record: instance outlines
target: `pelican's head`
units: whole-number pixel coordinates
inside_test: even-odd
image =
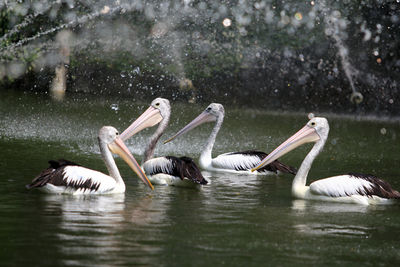
[[[224,116],[224,108],[222,104],[216,103],[212,103],[203,111],[215,117],[214,121],[219,118],[219,117]]]
[[[169,118],[171,111],[170,103],[168,99],[162,98],[155,98],[151,103],[151,107],[152,107],[155,109],[159,110],[160,113],[164,120],[167,118]]]
[[[204,123],[209,122],[213,122],[219,119],[223,119],[224,115],[224,106],[218,103],[211,103],[206,109],[188,124],[174,135],[174,136],[164,142],[164,144],[169,142],[176,138],[177,137],[191,130]]]
[[[107,144],[107,145],[110,144],[115,141],[115,140],[119,135],[119,133],[114,127],[110,126],[104,126],[100,129],[98,137],[100,140],[101,141]]]
[[[152,189],[153,189],[153,186],[144,173],[134,157],[121,139],[118,132],[114,127],[110,126],[105,126],[100,129],[98,137],[100,142],[106,144],[108,148],[111,152],[120,156],[131,168],[138,176],[142,181]]]
[[[312,117],[306,125],[307,126],[314,129],[321,139],[326,139],[329,133],[329,125],[327,119],[323,117]]]
[[[152,102],[149,108],[132,123],[126,130],[121,133],[121,138],[124,142],[135,134],[146,128],[154,126],[164,120],[168,122],[170,115],[170,104],[168,100],[163,98],[155,98]]]
[[[310,120],[305,126],[292,136],[280,145],[274,150],[266,157],[255,167],[250,171],[255,171],[264,166],[269,164],[294,149],[303,144],[313,142],[317,142],[321,141],[325,142],[328,136],[329,132],[329,125],[327,119],[322,117],[317,117],[309,116]]]

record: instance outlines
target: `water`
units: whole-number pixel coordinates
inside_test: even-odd
[[[252,177],[204,172],[205,177],[212,183],[197,189],[156,186],[152,192],[137,178],[122,160],[116,159],[127,186],[125,195],[76,197],[44,194],[38,191],[27,191],[24,186],[47,165],[47,160],[64,157],[97,170],[106,171],[99,154],[96,135],[102,125],[112,125],[123,131],[150,104],[130,99],[111,98],[106,100],[88,95],[67,95],[66,102],[54,102],[46,95],[1,91],[0,96],[0,248],[1,266],[81,266],[182,265],[294,265],[399,265],[400,205],[369,207],[355,205],[296,200],[290,196],[291,176]],[[400,126],[398,121],[341,117],[327,114],[332,129],[326,147],[314,164],[310,174],[310,180],[352,171],[376,174],[391,183],[394,188],[400,189],[399,169],[400,155]],[[307,120],[306,114],[283,114],[226,106],[226,117],[215,147],[214,155],[228,151],[258,148],[267,151],[271,150],[304,125]],[[212,127],[204,125],[167,145],[158,144],[157,155],[187,155],[196,158]],[[164,138],[170,136],[204,109],[208,105],[172,103],[171,124]],[[128,145],[138,160],[143,151],[144,143],[154,130],[150,129],[129,140]],[[311,146],[304,146],[290,153],[281,160],[297,167]]]

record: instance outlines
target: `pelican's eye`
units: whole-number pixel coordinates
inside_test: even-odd
[[[205,110],[207,111],[211,111],[211,107],[209,107]]]
[[[116,135],[119,135],[119,132],[116,132]]]
[[[156,107],[160,106],[160,103],[158,101],[155,105]]]
[[[311,122],[311,126],[315,126],[317,124],[315,122]]]

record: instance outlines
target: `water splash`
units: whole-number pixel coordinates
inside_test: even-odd
[[[42,9],[36,10],[33,14],[29,14],[25,16],[22,22],[16,25],[0,38],[0,43],[12,36],[21,32],[21,30],[30,25],[33,23],[34,19],[43,14],[53,7],[56,3],[57,2],[54,2],[47,5]],[[24,12],[21,13],[26,13],[28,9],[27,7]],[[7,4],[4,5],[7,7]]]
[[[345,32],[348,22],[346,19],[341,17],[341,12],[337,10],[332,10],[326,5],[325,1],[320,1],[320,8],[325,16],[324,20],[326,25],[325,34],[333,39],[335,45],[338,50],[338,54],[341,62],[342,67],[349,82],[351,87],[352,93],[350,97],[351,102],[356,104],[360,104],[363,100],[363,95],[356,89],[353,78],[357,76],[358,72],[355,68],[351,65],[349,57],[349,51],[344,42]]]
[[[1,38],[3,45],[0,49],[0,77],[22,75],[33,68],[37,73],[48,67],[54,67],[61,62],[59,54],[60,45],[54,40],[56,33],[69,28],[76,36],[71,48],[77,60],[81,55],[86,62],[123,73],[124,77],[117,77],[110,88],[99,91],[114,90],[132,93],[137,90],[149,95],[168,92],[173,86],[172,99],[180,97],[196,87],[204,99],[209,95],[231,100],[233,95],[239,99],[243,96],[250,97],[251,93],[268,93],[275,98],[298,95],[307,98],[321,99],[324,95],[318,85],[322,83],[338,90],[329,92],[340,100],[343,94],[333,80],[342,72],[351,89],[351,100],[358,103],[362,101],[361,86],[365,85],[378,86],[380,77],[384,77],[385,60],[397,53],[385,48],[382,41],[387,31],[387,20],[381,19],[374,30],[365,11],[357,13],[355,5],[347,1],[341,4],[324,1],[307,1],[303,3],[292,2],[280,4],[275,1],[240,1],[234,5],[229,2],[219,3],[189,1],[145,1],[104,0],[91,6],[84,6],[81,1],[67,0],[76,5],[68,8],[60,8],[52,21],[53,3],[40,2],[44,7],[34,10],[24,18],[15,16],[22,21]],[[349,51],[351,43],[357,42],[357,35],[346,41],[347,32],[360,33],[363,47]],[[382,76],[367,73],[366,68],[378,62]],[[325,43],[327,36],[337,51],[337,56],[332,58]],[[42,24],[39,32],[25,31],[31,24],[35,26],[48,17],[49,21]],[[99,79],[95,86],[101,87],[115,78],[110,73],[105,80]],[[91,84],[92,73],[86,72],[89,77],[75,76],[81,81]],[[129,68],[139,67],[142,71],[134,78],[129,73]],[[22,36],[21,40],[6,44],[4,40]],[[39,57],[30,61],[24,60],[36,51]],[[18,66],[22,62],[26,67],[17,69],[26,72],[16,71],[10,67]],[[231,84],[225,88],[220,86],[227,77]],[[374,63],[370,61],[368,49],[373,49]],[[392,15],[393,26],[397,24],[397,15]],[[390,92],[381,98],[394,99]],[[391,90],[397,84],[387,82]],[[96,91],[85,86],[82,91]],[[284,84],[280,84],[280,80],[291,80]],[[317,61],[322,62],[315,71]],[[82,67],[79,63],[73,66]],[[363,76],[369,76],[364,81]]]
[[[111,15],[119,11],[130,11],[136,9],[137,6],[135,2],[131,4],[125,3],[127,4],[121,4],[117,6],[107,8],[105,13],[104,7],[100,10],[75,18],[68,22],[44,31],[39,32],[33,36],[22,39],[16,43],[6,46],[0,49],[0,53],[4,51],[9,51],[21,46],[24,44],[32,41],[60,30],[76,26],[82,24],[84,24],[101,16],[107,15]]]

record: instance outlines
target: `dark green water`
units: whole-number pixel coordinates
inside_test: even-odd
[[[24,186],[46,166],[49,159],[66,158],[97,170],[106,171],[99,154],[96,137],[101,125],[112,125],[121,130],[125,129],[149,104],[126,99],[106,100],[88,96],[74,96],[61,103],[53,101],[46,96],[11,92],[0,92],[0,260],[2,266],[120,266],[143,265],[169,266],[208,265],[246,266],[275,265],[351,265],[376,266],[400,264],[400,205],[369,207],[355,205],[294,200],[290,195],[291,176],[252,177],[204,172],[211,184],[198,189],[157,186],[153,192],[145,187],[121,159],[116,160],[127,185],[126,195],[77,197],[60,195],[47,195],[37,191],[27,191]],[[390,182],[394,188],[400,189],[400,126],[398,122],[374,120],[359,120],[327,115],[332,130],[324,151],[315,162],[309,176],[309,181],[351,171],[375,174]],[[224,152],[249,149],[271,150],[307,123],[306,114],[277,114],[253,110],[226,107],[226,118],[214,150],[214,156]],[[156,154],[161,155],[187,155],[196,158],[213,125],[205,125],[167,145],[158,144]],[[173,115],[165,139],[188,122],[207,106],[176,104],[172,103]],[[139,160],[146,140],[154,130],[150,129],[129,140],[128,145]],[[296,149],[281,160],[298,167],[311,145]]]

